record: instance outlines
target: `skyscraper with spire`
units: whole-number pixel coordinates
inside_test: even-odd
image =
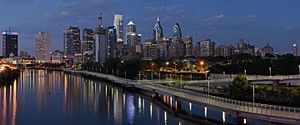
[[[153,40],[157,41],[162,39],[163,37],[163,29],[160,23],[160,21],[159,17],[157,17],[155,25],[153,29]]]
[[[184,43],[182,39],[182,35],[181,28],[179,24],[180,23],[175,23],[175,24],[172,29],[172,35],[173,33],[172,40],[172,41],[170,49],[169,48],[170,52],[169,53],[171,58],[176,58],[185,56],[184,51]]]
[[[94,38],[95,40],[95,47],[94,51],[95,57],[95,61],[100,63],[104,63],[107,56],[107,52],[108,52],[107,46],[108,46],[105,34],[105,30],[103,24],[103,20],[102,13],[100,13],[100,16],[98,18],[98,26],[96,30]]]

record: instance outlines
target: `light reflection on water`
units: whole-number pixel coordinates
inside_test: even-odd
[[[161,98],[165,105],[160,107],[151,99],[139,94],[135,94],[101,81],[76,75],[66,74],[62,72],[37,70],[26,70],[20,73],[20,77],[10,85],[1,87],[0,90],[0,125],[83,125],[152,125],[190,125],[197,124],[174,116],[174,113],[166,111],[166,109],[171,108],[174,110],[184,109],[188,114],[197,113],[205,117],[220,117],[221,120],[226,118],[222,117],[208,108],[187,102],[180,102],[174,97],[170,97],[164,96]],[[202,120],[201,124],[218,124],[206,120]],[[263,122],[254,120],[253,124],[267,124]]]
[[[159,124],[179,124],[179,119],[170,115],[165,111],[161,109],[154,103],[150,101],[143,96],[127,92],[117,87],[96,80],[92,80],[79,76],[67,74],[60,72],[37,70],[26,70],[21,73],[20,78],[16,80],[10,86],[4,86],[0,88],[0,124],[3,125],[41,125],[39,124],[48,125],[58,124],[73,125],[90,124],[88,125],[99,124],[126,125],[130,124],[134,125],[147,124],[152,125]],[[180,124],[191,124],[186,121],[180,121]]]

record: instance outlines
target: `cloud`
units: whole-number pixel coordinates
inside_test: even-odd
[[[15,5],[30,4],[37,4],[35,3],[39,2],[39,0],[0,0],[0,6],[6,6]]]

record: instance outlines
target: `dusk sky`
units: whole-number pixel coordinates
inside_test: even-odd
[[[181,25],[183,36],[193,36],[194,43],[206,38],[210,38],[218,44],[216,45],[236,43],[242,37],[245,41],[258,47],[262,47],[268,42],[274,47],[276,52],[283,53],[289,53],[293,42],[300,45],[300,1],[298,0],[0,0],[0,30],[3,31],[10,29],[19,32],[19,51],[23,50],[34,54],[34,37],[35,33],[41,31],[50,33],[52,38],[52,50],[58,49],[63,50],[63,30],[71,26],[77,26],[82,29],[86,27],[95,29],[97,25],[97,18],[101,12],[103,13],[104,23],[105,26],[112,25],[113,17],[115,13],[123,14],[125,19],[124,22],[125,26],[131,19],[136,24],[138,32],[142,33],[143,40],[152,38],[152,30],[157,16],[159,16],[166,36],[171,36],[172,26],[177,22]],[[1,40],[1,49],[2,47],[2,38]]]

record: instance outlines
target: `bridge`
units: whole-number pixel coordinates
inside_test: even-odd
[[[115,83],[120,84],[125,87],[140,89],[146,91],[151,92],[157,95],[166,96],[171,102],[176,104],[180,104],[181,100],[190,102],[190,106],[193,104],[199,104],[205,106],[205,116],[207,116],[207,108],[212,108],[221,111],[224,124],[226,121],[225,113],[231,114],[237,118],[241,118],[245,121],[248,118],[254,119],[258,119],[275,122],[293,124],[300,124],[300,108],[296,107],[291,107],[272,105],[241,101],[220,97],[204,94],[194,92],[184,89],[158,84],[154,81],[145,83],[137,80],[130,80],[110,75],[85,71],[64,70],[65,72],[88,75],[103,79],[109,80]]]

